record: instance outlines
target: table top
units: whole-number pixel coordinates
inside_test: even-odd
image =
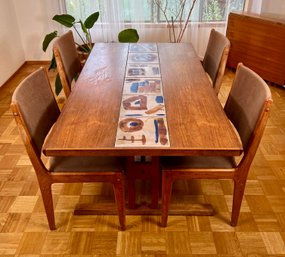
[[[167,118],[170,146],[166,148],[158,147],[115,147],[116,135],[118,124],[126,67],[129,44],[115,43],[96,43],[63,109],[59,118],[53,127],[46,140],[43,147],[44,154],[48,156],[87,156],[118,155],[122,156],[145,155],[153,156],[174,155],[219,155],[236,156],[242,154],[242,146],[240,140],[226,116],[220,103],[208,79],[197,55],[191,44],[181,43],[157,43],[160,64],[160,68]]]

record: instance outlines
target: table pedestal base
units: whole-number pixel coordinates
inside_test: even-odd
[[[196,216],[210,216],[214,215],[214,210],[211,204],[171,204],[169,212],[169,215],[185,216],[189,215]],[[74,213],[76,215],[117,215],[117,209],[115,204],[109,203],[101,203],[96,205],[94,204],[77,204]],[[143,205],[135,209],[126,208],[126,215],[161,215],[161,209],[152,209]]]
[[[160,178],[161,178],[160,169],[160,162],[159,157],[147,157],[143,156],[139,158],[144,160],[135,161],[135,157],[128,157],[126,166],[127,174],[128,201],[128,209],[136,209],[136,180],[146,180],[150,181],[151,185],[151,201],[150,208],[154,209],[158,209],[158,204],[160,188],[161,183]]]

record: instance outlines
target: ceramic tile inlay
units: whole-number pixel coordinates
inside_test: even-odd
[[[166,116],[163,93],[163,89],[160,71],[159,57],[156,44],[152,43],[139,43],[137,44],[130,44],[129,49],[122,99],[115,146],[118,147],[139,147],[143,146],[148,147],[169,147],[170,145],[169,141]]]

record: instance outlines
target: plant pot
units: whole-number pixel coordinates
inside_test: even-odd
[[[77,51],[79,59],[82,65],[84,65],[91,51],[91,50],[86,49],[88,48],[87,45],[79,45],[81,46],[77,46]],[[93,48],[94,44],[94,42],[92,45]]]

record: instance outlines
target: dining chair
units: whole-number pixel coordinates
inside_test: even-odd
[[[121,229],[124,230],[125,226],[125,211],[124,188],[124,164],[125,160],[118,157],[84,157],[58,156],[49,158],[48,165],[45,165],[41,157],[42,147],[46,137],[59,116],[60,112],[50,86],[46,72],[44,68],[40,68],[25,79],[16,89],[12,97],[11,108],[27,152],[35,171],[38,180],[50,230],[56,230],[51,186],[55,183],[72,183],[95,182],[103,182],[112,183],[118,211],[119,220]]]
[[[243,154],[240,161],[236,161],[234,157],[222,156],[185,156],[161,157],[162,174],[162,226],[166,226],[172,191],[172,185],[175,180],[206,179],[232,179],[234,183],[231,223],[232,226],[236,226],[237,224],[248,173],[252,162],[262,137],[269,114],[270,107],[272,103],[271,93],[267,84],[254,72],[242,64],[239,64],[233,84],[225,106],[224,110],[239,136],[243,146]]]
[[[204,58],[202,64],[210,80],[217,95],[218,95],[221,85],[229,53],[230,47],[230,42],[227,37],[213,29],[212,28],[209,39]]]
[[[53,51],[56,62],[59,75],[62,86],[66,97],[70,96],[72,82],[79,74],[81,70],[82,66],[79,59],[72,31],[68,31],[68,32],[64,34],[56,39],[53,45]]]

